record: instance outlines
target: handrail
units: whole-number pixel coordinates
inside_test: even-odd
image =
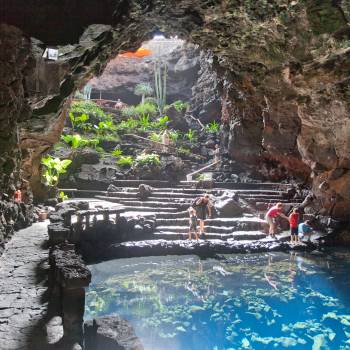
[[[187,175],[186,176],[186,181],[192,181],[193,174],[194,175],[195,175],[202,172],[203,171],[210,168],[211,167],[221,162],[221,160],[217,160],[219,161],[216,161],[207,165],[206,166],[191,173]]]

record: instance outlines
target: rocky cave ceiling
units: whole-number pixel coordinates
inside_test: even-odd
[[[350,124],[349,120],[350,94],[349,80],[350,62],[350,5],[348,1],[334,0],[215,1],[203,0],[186,1],[154,0],[125,1],[121,0],[9,1],[1,0],[0,50],[0,117],[1,189],[6,190],[23,175],[33,181],[38,178],[38,165],[41,154],[50,148],[59,136],[63,126],[65,108],[72,93],[94,75],[100,74],[108,61],[121,50],[135,49],[157,29],[197,44],[212,56],[212,69],[217,73],[222,104],[223,140],[233,158],[260,169],[267,178],[274,179],[290,174],[306,181],[311,180],[315,192],[326,208],[333,206],[336,197],[334,212],[337,217],[347,216],[350,208]],[[65,54],[55,63],[47,63],[40,60],[40,54],[46,45],[59,45]],[[38,74],[42,79],[39,93],[36,88]],[[18,148],[18,134],[21,142]]]

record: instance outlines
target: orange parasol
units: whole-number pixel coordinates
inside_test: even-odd
[[[118,57],[133,58],[142,58],[148,56],[152,54],[152,51],[146,48],[142,48],[142,47],[140,48],[134,52],[128,51],[118,55]]]

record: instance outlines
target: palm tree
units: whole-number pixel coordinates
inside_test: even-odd
[[[153,93],[153,89],[149,83],[140,83],[138,84],[137,84],[134,91],[135,95],[140,96],[142,96],[141,103],[143,104],[146,96],[151,96]]]

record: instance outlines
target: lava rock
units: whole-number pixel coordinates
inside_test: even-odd
[[[106,316],[85,322],[84,326],[85,342],[85,350],[143,350],[144,348],[140,340],[135,334],[133,327],[125,320],[122,319],[118,316]]]
[[[215,208],[217,212],[218,212],[220,217],[228,217],[226,218],[232,217],[236,217],[242,215],[243,211],[243,210],[237,201],[231,198],[227,198],[229,199],[222,199],[216,202],[215,204]]]
[[[139,187],[137,196],[142,200],[145,200],[150,196],[152,195],[153,189],[151,186],[144,184],[140,184]]]

